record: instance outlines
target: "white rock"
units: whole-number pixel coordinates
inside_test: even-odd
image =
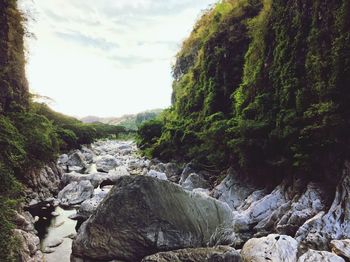
[[[332,253],[325,251],[318,251],[310,249],[298,259],[298,262],[344,262],[346,261],[342,258],[333,253]]]
[[[152,177],[162,180],[167,180],[167,177],[165,173],[162,173],[154,170],[150,170],[147,174],[146,176]]]
[[[273,234],[269,235],[270,236],[259,238],[253,238],[247,241],[244,245],[242,249],[241,254],[243,261],[256,262],[276,262],[280,261],[287,262],[297,262],[297,253],[298,245],[297,241],[289,236]]]

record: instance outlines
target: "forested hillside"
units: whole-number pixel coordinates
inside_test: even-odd
[[[157,117],[162,111],[162,109],[153,109],[155,110],[150,110],[138,113],[139,114],[134,114],[124,115],[120,117],[105,117],[107,118],[92,116],[88,116],[80,119],[82,122],[87,123],[102,123],[112,125],[116,125],[125,127],[127,129],[136,131],[141,124],[146,121],[151,120]]]
[[[350,87],[350,2],[346,0],[318,0],[312,1],[288,0],[223,0],[204,13],[177,55],[177,60],[173,70],[173,104],[158,120],[146,123],[139,130],[139,144],[146,154],[168,160],[173,158],[183,161],[192,161],[211,170],[221,170],[228,166],[233,166],[249,174],[265,178],[275,176],[282,177],[290,174],[321,178],[326,178],[335,174],[349,156]]]
[[[73,118],[54,112],[45,105],[35,103],[31,101],[25,74],[24,37],[25,31],[24,27],[25,17],[17,10],[17,0],[0,0],[0,123],[0,232],[0,261],[14,260],[16,248],[15,240],[12,236],[14,210],[20,210],[23,197],[23,193],[26,183],[25,175],[31,172],[35,172],[48,163],[55,162],[60,151],[67,151],[75,148],[79,148],[81,144],[87,144],[99,138],[117,134],[125,129],[121,127],[98,124],[85,124]]]

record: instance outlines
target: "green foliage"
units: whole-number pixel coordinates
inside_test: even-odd
[[[17,1],[13,0],[2,0],[0,3],[0,22],[1,26],[0,33],[0,107],[0,113],[12,111],[24,108],[28,105],[28,87],[24,72],[25,72],[25,63],[24,48],[23,35],[25,32],[23,25],[24,17],[17,8]]]
[[[333,0],[297,1],[270,0],[248,1],[233,0],[221,2],[205,12],[178,54],[176,63],[174,67],[173,106],[160,117],[162,132],[150,139],[141,132],[139,141],[144,150],[154,156],[166,159],[189,160],[222,169],[228,166],[235,166],[249,174],[266,176],[296,174],[318,179],[326,178],[339,173],[341,166],[349,156],[350,136],[347,131],[350,127],[350,89],[350,3],[346,0],[337,1]]]
[[[153,144],[159,139],[162,133],[163,127],[163,123],[159,120],[155,119],[157,120],[151,120],[144,123],[139,127],[138,132],[138,136],[140,140],[139,139],[138,144],[141,148],[145,148],[147,147],[149,148],[147,153],[145,154],[147,155],[151,155],[153,154],[152,145]]]
[[[40,115],[44,116],[51,121],[59,138],[59,143],[61,151],[67,151],[73,149],[79,148],[83,144],[89,144],[96,140],[96,139],[108,137],[116,137],[121,134],[127,132],[126,128],[121,126],[110,125],[101,123],[95,123],[87,124],[80,121],[72,117],[56,112],[51,109],[45,104],[32,103],[31,107],[33,111]]]

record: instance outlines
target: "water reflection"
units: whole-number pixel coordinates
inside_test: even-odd
[[[57,247],[54,248],[55,252],[49,254],[45,254],[46,262],[58,262],[56,261],[65,262],[70,262],[71,247],[72,241],[68,236],[76,233],[76,228],[77,222],[68,218],[76,213],[76,209],[71,209],[65,210],[60,207],[56,207],[54,211],[59,215],[56,217],[51,216],[51,217],[46,219],[46,223],[38,223],[43,219],[40,219],[36,224],[37,230],[45,233],[40,235],[41,241],[41,249],[44,250],[49,244],[58,240],[63,239],[63,243]],[[43,227],[46,225],[46,228]]]

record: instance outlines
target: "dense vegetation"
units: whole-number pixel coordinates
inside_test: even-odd
[[[23,15],[17,10],[17,4],[15,0],[0,0],[0,108],[0,216],[0,261],[11,261],[16,259],[16,240],[12,236],[14,210],[18,209],[21,202],[23,187],[26,183],[26,173],[40,169],[44,165],[52,161],[56,161],[58,154],[62,151],[78,148],[82,144],[88,144],[98,138],[117,135],[126,129],[122,127],[103,124],[85,124],[71,117],[66,116],[53,111],[44,104],[38,104],[31,101],[25,74],[25,61],[23,39],[25,32]]]
[[[220,170],[228,166],[234,166],[243,172],[264,178],[294,174],[316,178],[324,178],[335,175],[349,156],[350,92],[350,2],[346,0],[316,0],[312,1],[288,0],[224,0],[205,12],[195,26],[190,36],[183,44],[174,67],[173,100],[172,107],[165,111],[159,119],[143,124],[139,130],[139,144],[147,155],[167,160],[176,158],[181,161],[193,161],[202,166],[212,170]]]

